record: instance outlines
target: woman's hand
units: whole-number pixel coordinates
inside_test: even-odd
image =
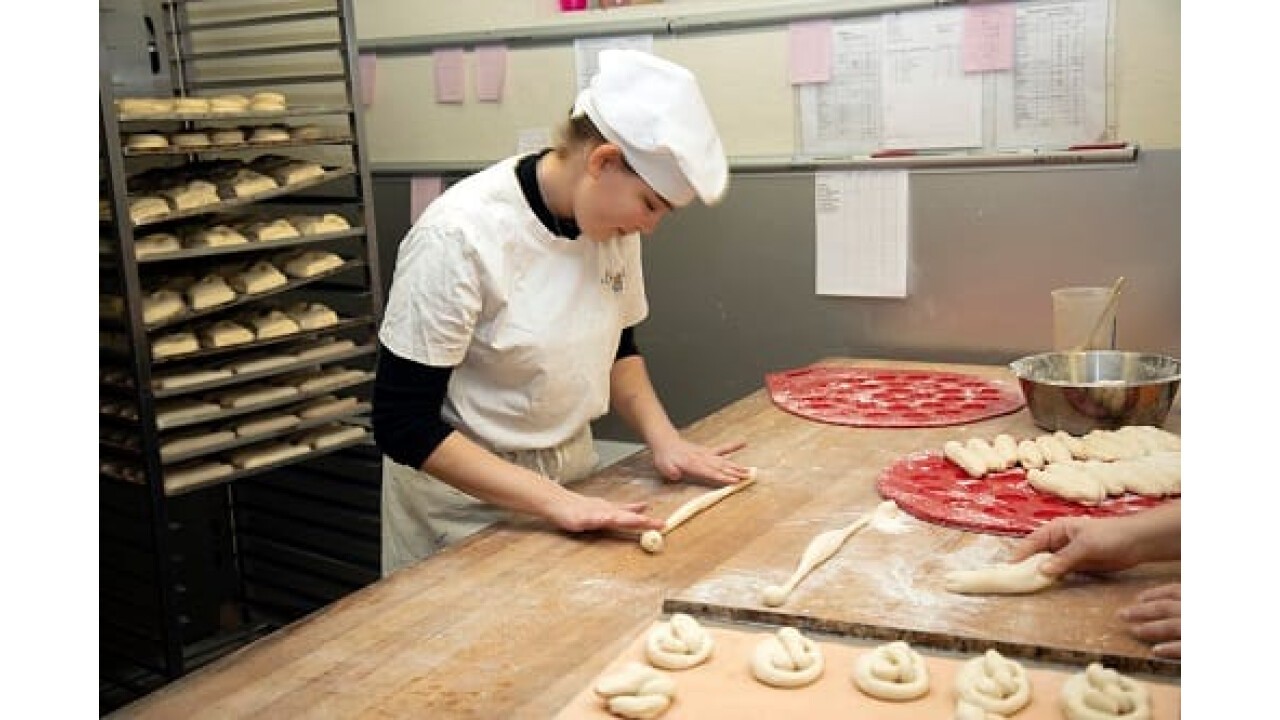
[[[640,502],[619,504],[597,497],[582,495],[569,490],[564,498],[548,511],[548,518],[560,528],[570,532],[578,532],[602,529],[613,529],[631,531],[660,530],[664,525],[664,521],[644,514],[646,503]]]
[[[747,478],[750,473],[749,468],[733,461],[727,456],[745,447],[745,442],[729,443],[711,449],[677,437],[661,445],[652,447],[655,466],[665,479],[672,482],[691,478],[722,486],[735,484]]]
[[[1181,622],[1180,617],[1180,583],[1172,583],[1150,589],[1138,595],[1136,603],[1121,610],[1118,616],[1129,625],[1129,630],[1136,638],[1153,644],[1152,653],[1160,658],[1180,659]]]

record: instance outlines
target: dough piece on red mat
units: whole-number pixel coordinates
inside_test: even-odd
[[[987,470],[986,460],[959,441],[953,440],[944,443],[943,452],[945,457],[965,471],[970,477],[979,478],[986,474]]]

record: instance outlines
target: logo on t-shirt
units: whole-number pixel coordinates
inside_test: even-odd
[[[601,280],[601,284],[607,288],[611,289],[613,293],[618,294],[622,293],[626,285],[626,274],[625,269],[615,272],[605,271],[603,278]]]

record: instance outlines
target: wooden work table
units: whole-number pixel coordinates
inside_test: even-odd
[[[881,501],[874,485],[880,470],[905,454],[938,447],[952,438],[1041,435],[1025,409],[975,424],[925,429],[863,429],[816,423],[777,409],[763,388],[686,428],[687,437],[707,445],[746,440],[736,459],[761,469],[757,486],[736,494],[672,532],[661,555],[648,555],[634,539],[605,533],[570,536],[533,520],[493,528],[349,596],[116,712],[115,717],[177,718],[306,717],[347,718],[470,717],[483,718],[551,718],[658,617],[676,609],[747,621],[776,622],[792,618],[765,613],[757,598],[760,588],[788,577],[807,541],[819,531],[845,524]],[[1141,588],[1176,577],[1177,567],[1066,588],[1052,603],[1038,597],[992,598],[946,597],[910,566],[935,567],[950,553],[990,561],[1015,539],[965,532],[909,519],[911,530],[874,545],[852,542],[810,577],[779,610],[816,629],[893,635],[896,627],[912,640],[942,648],[952,636],[966,651],[985,638],[1006,649],[1046,658],[1036,647],[1078,644],[1081,656],[1142,657],[1146,649],[1127,636],[1113,614]],[[652,514],[661,518],[706,487],[663,483],[643,451],[586,479],[577,489],[619,501],[649,501]],[[873,361],[844,361],[862,366],[923,368],[961,372],[1017,383],[1005,367]],[[853,596],[837,577],[898,578],[867,583]],[[1176,432],[1180,424],[1176,408],[1165,427]],[[1176,664],[1165,664],[1164,674],[1177,675]]]

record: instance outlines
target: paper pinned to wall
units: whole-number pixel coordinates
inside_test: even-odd
[[[990,4],[965,6],[964,11],[963,48],[963,68],[965,72],[981,72],[1012,69],[1014,61],[1015,6],[1011,1]]]
[[[1063,0],[1059,2],[1041,2],[1017,7],[1014,72],[999,74],[996,87],[996,140],[998,147],[1061,146],[1100,140],[1106,131],[1106,35],[1108,0]]]
[[[465,54],[461,48],[441,48],[431,52],[434,69],[435,97],[437,103],[463,103],[465,96]]]
[[[816,249],[815,292],[819,295],[906,298],[907,294],[909,247],[909,178],[906,170],[874,170],[870,171],[824,172],[815,174],[815,203]]]
[[[416,221],[425,210],[443,191],[443,182],[441,176],[416,176],[411,178],[410,185],[410,215],[411,223]]]
[[[855,151],[869,151],[879,149],[881,136],[881,52],[884,24],[878,19],[837,23],[832,30],[833,54],[832,76],[829,82],[819,85],[804,85],[799,87],[801,146],[806,154],[834,156],[843,156]]]
[[[929,12],[896,13],[885,17],[885,45],[882,72],[884,147],[912,149],[982,147],[983,76],[964,72],[961,63],[963,8],[948,8]]]
[[[483,102],[501,102],[505,83],[507,59],[507,48],[505,44],[488,45],[478,46],[474,50],[475,64],[475,91],[477,100]]]
[[[647,35],[614,37],[578,39],[574,41],[574,48],[578,91],[585,89],[598,69],[598,56],[601,51],[608,48],[634,49],[653,54],[653,35]]]
[[[831,80],[833,53],[832,21],[828,20],[791,23],[788,30],[790,83],[794,85],[813,83],[825,83]]]
[[[375,52],[359,53],[358,62],[358,69],[361,92],[361,102],[364,107],[368,107],[372,105],[375,95],[377,62]]]

